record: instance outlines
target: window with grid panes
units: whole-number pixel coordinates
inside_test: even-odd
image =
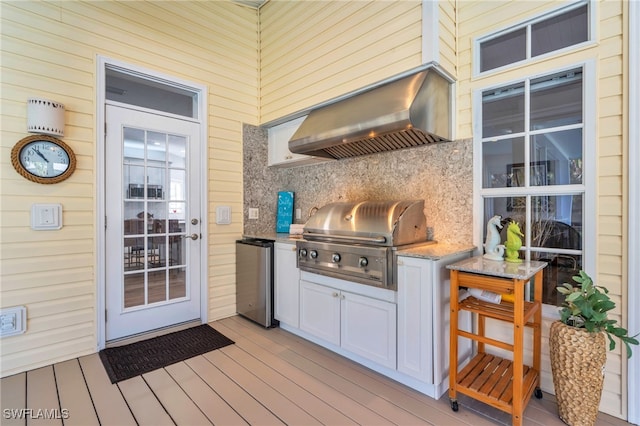
[[[583,267],[583,248],[584,185],[583,176],[584,127],[583,118],[583,69],[575,69],[529,79],[482,92],[482,140],[481,147],[482,169],[482,186],[481,193],[484,205],[484,225],[495,214],[516,221],[525,235],[520,257],[524,259],[547,261],[549,265],[545,271],[543,298],[545,304],[560,305],[556,287],[568,281]],[[502,241],[506,241],[506,225],[502,231]]]

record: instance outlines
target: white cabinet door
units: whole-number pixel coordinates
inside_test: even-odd
[[[274,318],[281,322],[297,328],[299,324],[299,284],[300,274],[299,270],[296,266],[296,246],[291,244],[275,242],[275,249],[274,274]]]
[[[338,346],[340,345],[340,292],[332,288],[301,280],[300,283],[300,329],[316,337]]]
[[[398,257],[398,360],[397,369],[401,372],[426,382],[433,383],[433,356],[432,352],[433,330],[433,311],[432,306],[436,302],[432,300],[433,288],[431,277],[432,262],[427,260],[408,257]]]
[[[345,349],[391,369],[396,369],[396,304],[346,292],[341,292],[341,346]]]
[[[288,142],[306,117],[304,116],[270,128],[268,130],[268,166],[289,167],[327,161],[328,159],[293,153],[289,151]]]

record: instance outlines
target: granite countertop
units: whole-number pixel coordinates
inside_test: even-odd
[[[465,259],[447,266],[448,269],[464,272],[474,273],[499,277],[521,279],[525,281],[547,266],[547,262],[533,261],[524,261],[520,263],[512,263],[504,261],[486,259],[482,256],[477,256],[471,258]]]
[[[422,258],[433,260],[438,260],[445,257],[465,253],[469,253],[475,250],[477,248],[472,245],[468,245],[441,243],[435,242],[437,243],[428,243],[421,245],[417,245],[402,249],[398,249],[396,253],[399,256]]]
[[[276,242],[280,242],[292,244],[295,244],[295,242],[302,239],[302,235],[293,235],[286,233],[278,233],[272,232],[274,233],[256,234],[257,235],[249,234],[243,234],[243,238],[254,238],[273,241]]]
[[[445,257],[462,253],[470,253],[477,248],[472,245],[464,245],[432,242],[423,244],[412,245],[409,247],[397,250],[396,255],[429,259],[434,260],[438,260]],[[287,233],[277,233],[260,234],[258,235],[244,234],[243,238],[255,238],[269,240],[284,243],[293,244],[302,239],[302,235],[291,235]]]

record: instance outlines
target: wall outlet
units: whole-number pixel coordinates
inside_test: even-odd
[[[4,308],[0,310],[0,337],[5,337],[24,333],[26,329],[26,307],[22,306],[17,306],[19,307]]]
[[[300,220],[301,218],[301,210],[300,208],[296,208],[295,211],[295,216],[297,220]]]
[[[248,214],[248,218],[252,220],[257,220],[259,217],[259,209],[257,208],[249,208]]]

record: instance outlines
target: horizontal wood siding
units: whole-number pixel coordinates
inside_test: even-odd
[[[623,183],[626,179],[624,172],[625,132],[623,128],[624,94],[623,23],[626,18],[624,1],[594,2],[597,23],[595,44],[572,52],[549,57],[482,77],[472,76],[473,45],[474,39],[518,24],[560,6],[559,2],[531,2],[509,1],[505,2],[458,2],[458,84],[457,103],[458,137],[472,137],[473,110],[471,97],[474,90],[513,80],[591,59],[596,59],[597,133],[596,143],[597,163],[597,240],[596,244],[597,272],[597,283],[608,287],[617,303],[615,318],[626,324],[626,310],[625,297],[627,285],[624,275],[626,269],[623,252],[626,242],[623,235],[623,226],[626,222],[623,195]],[[608,355],[605,384],[600,410],[623,419],[626,415],[626,364],[619,347]],[[549,361],[543,356],[542,388],[553,393]],[[543,340],[547,341],[549,322],[544,322],[543,327]]]
[[[96,185],[96,71],[96,56],[100,55],[125,62],[208,87],[208,169],[205,173],[208,187],[208,286],[209,320],[235,314],[235,269],[233,241],[242,234],[242,123],[258,124],[258,10],[224,2],[89,2],[1,2],[2,60],[0,175],[2,182],[0,197],[0,271],[2,307],[22,305],[27,307],[27,333],[2,339],[2,376],[95,352],[97,348],[97,277],[101,272],[96,269],[96,197],[102,192]],[[31,96],[45,97],[65,104],[65,133],[63,140],[72,147],[79,161],[72,177],[57,185],[39,185],[25,180],[14,171],[9,159],[12,146],[26,135],[26,99]],[[30,229],[30,208],[33,203],[62,203],[64,227],[60,231],[35,232]],[[215,207],[222,204],[232,207],[232,225],[215,225]]]
[[[312,2],[274,1],[266,3],[261,9],[261,123],[283,117],[421,65],[421,39],[422,11],[421,1],[411,0],[398,2],[376,1],[348,1]]]
[[[438,2],[439,8],[439,14],[438,18],[439,22],[439,62],[441,66],[455,78],[457,74],[457,42],[456,19],[456,2],[452,0],[447,1],[442,1]]]

